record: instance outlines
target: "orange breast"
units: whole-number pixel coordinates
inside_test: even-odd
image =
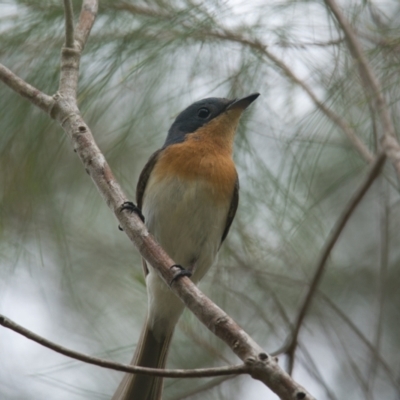
[[[194,134],[189,136],[189,138],[184,142],[170,146],[164,150],[152,173],[155,179],[168,179],[168,177],[177,177],[185,181],[199,180],[206,182],[210,185],[210,194],[214,197],[216,202],[230,202],[233,192],[235,183],[237,178],[237,174],[231,154],[231,146],[224,146],[223,142],[219,143],[203,135],[198,135]]]

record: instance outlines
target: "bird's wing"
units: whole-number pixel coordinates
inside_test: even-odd
[[[225,227],[221,240],[221,245],[227,236],[233,220],[235,216],[238,207],[239,199],[239,181],[237,176],[236,180],[232,197],[230,207],[228,213]]]
[[[162,149],[160,149],[153,153],[144,167],[139,177],[136,189],[136,197],[137,207],[141,210],[143,206],[143,199],[148,180],[155,165]]]
[[[143,199],[148,180],[153,169],[158,159],[161,149],[153,153],[144,167],[139,177],[136,189],[136,198],[137,206],[141,211],[143,204]],[[142,263],[144,274],[146,277],[149,273],[146,261],[142,258]]]

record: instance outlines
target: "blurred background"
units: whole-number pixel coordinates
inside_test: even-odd
[[[262,95],[243,116],[234,147],[241,185],[239,210],[216,265],[201,283],[201,289],[229,314],[269,353],[280,349],[286,342],[315,270],[318,256],[331,230],[368,170],[368,157],[350,141],[341,128],[326,115],[333,112],[364,142],[366,153],[376,154],[382,130],[367,87],[363,86],[355,63],[348,51],[343,33],[324,2],[307,0],[235,1],[150,0],[142,1],[101,0],[97,19],[82,59],[79,94],[80,108],[109,164],[130,199],[134,199],[137,177],[150,154],[162,145],[168,129],[178,113],[189,104],[204,97],[239,97],[258,91]],[[120,362],[129,363],[145,316],[147,299],[139,254],[127,238],[88,177],[59,125],[4,85],[0,83],[0,312],[36,333],[71,349]],[[325,273],[302,324],[293,369],[293,377],[319,399],[400,399],[400,313],[399,180],[389,161],[350,219],[325,266]],[[68,359],[0,327],[0,399],[109,399],[123,374]],[[64,22],[61,0],[8,0],[0,2],[0,62],[44,92],[52,95],[58,88],[60,48],[63,44]],[[341,0],[340,7],[356,31],[369,62],[382,84],[394,126],[399,130],[400,8],[398,0]],[[176,330],[167,366],[171,368],[194,368],[239,363],[230,350],[186,311]],[[166,379],[164,399],[277,399],[273,392],[245,375],[238,378]],[[280,365],[287,368],[288,356],[280,354]],[[312,91],[322,107],[315,104],[305,90]],[[73,1],[76,19],[82,2]]]

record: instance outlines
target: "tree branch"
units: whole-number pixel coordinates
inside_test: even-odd
[[[389,228],[390,222],[390,209],[389,205],[390,201],[390,194],[388,184],[382,178],[380,181],[380,194],[379,198],[380,212],[380,257],[377,287],[377,301],[375,326],[374,341],[374,347],[375,351],[371,353],[367,384],[368,394],[372,395],[377,377],[379,363],[378,362],[378,356],[380,353],[382,346],[383,337],[384,311],[386,296],[387,273],[388,269],[390,248],[389,244],[390,240]]]
[[[59,96],[66,98],[76,99],[78,86],[79,74],[80,56],[84,48],[95,20],[97,14],[98,6],[97,0],[85,0],[83,3],[79,21],[74,34],[75,40],[72,40],[72,46],[67,45],[62,49],[61,62],[61,68],[59,88]],[[71,15],[67,16],[69,8],[68,6],[65,7],[66,21],[66,44],[71,40],[68,36],[71,34],[72,4],[71,6]],[[79,112],[77,108],[75,108],[70,112]],[[68,4],[71,0],[63,0]],[[72,100],[69,104],[73,104]]]
[[[326,302],[331,309],[336,313],[361,341],[367,348],[384,370],[399,394],[400,396],[400,383],[395,375],[395,373],[387,363],[384,358],[377,350],[373,344],[367,339],[365,335],[345,313],[326,295],[322,292],[318,290],[318,295],[322,300]]]
[[[288,355],[289,359],[289,373],[293,372],[294,356],[297,346],[298,335],[303,323],[303,321],[308,311],[323,274],[326,262],[334,246],[353,212],[375,180],[378,177],[386,159],[386,153],[380,153],[372,165],[362,184],[354,194],[343,211],[332,230],[323,248],[319,258],[317,264],[312,281],[300,307],[289,342],[282,351]]]
[[[80,53],[83,51],[96,18],[98,10],[98,0],[85,0],[83,2],[79,20],[78,24],[75,30],[75,41],[77,42]]]
[[[6,328],[10,329],[43,346],[71,358],[104,368],[131,373],[172,378],[184,378],[207,377],[223,376],[243,374],[249,373],[249,368],[245,365],[241,365],[225,367],[207,368],[186,370],[178,369],[156,369],[117,363],[107,360],[91,356],[71,350],[44,338],[25,328],[6,317],[0,314],[0,325]]]
[[[360,42],[350,24],[338,6],[335,0],[324,0],[332,12],[344,32],[349,50],[357,65],[361,79],[371,94],[378,114],[380,117],[384,131],[381,139],[383,148],[389,158],[394,165],[397,174],[400,179],[400,146],[396,138],[393,124],[390,115],[388,106],[384,97],[381,85],[378,79],[374,73],[365,55]]]
[[[71,0],[64,0],[64,5],[65,27],[65,36],[66,38],[65,43],[65,47],[69,48],[73,48],[74,46],[74,33],[73,12],[73,8]]]
[[[52,97],[45,94],[31,85],[26,82],[0,63],[0,80],[16,92],[27,99],[35,105],[47,113],[50,113],[55,102]]]

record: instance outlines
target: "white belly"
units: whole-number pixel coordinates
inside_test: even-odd
[[[148,229],[176,264],[180,265],[186,269],[191,269],[193,273],[192,280],[197,283],[215,261],[224,229],[230,204],[216,206],[211,197],[212,189],[206,182],[193,183],[174,178],[167,180],[159,181],[154,186],[154,180],[150,176],[143,201],[143,211]],[[156,331],[158,323],[162,325],[164,330],[166,325],[175,325],[183,309],[183,305],[149,265],[149,273],[146,279],[149,298],[149,319]]]

